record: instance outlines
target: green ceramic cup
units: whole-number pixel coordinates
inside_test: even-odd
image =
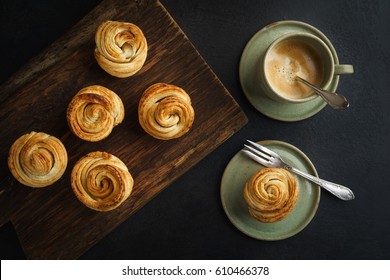
[[[310,101],[317,97],[318,95],[301,83],[295,80],[296,74],[323,89],[328,89],[335,75],[350,74],[354,72],[352,64],[336,64],[331,51],[325,42],[316,36],[308,33],[290,32],[274,40],[267,49],[264,56],[259,64],[258,71],[259,80],[263,85],[267,96],[273,100],[282,103],[301,103]]]

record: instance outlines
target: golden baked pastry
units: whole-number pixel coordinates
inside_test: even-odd
[[[122,101],[119,96],[112,91],[102,86],[94,85],[81,89],[73,98],[68,106],[67,113],[67,118],[68,124],[72,132],[81,139],[92,142],[100,141],[108,136],[114,127],[122,122],[124,118],[124,107]]]
[[[265,168],[255,173],[245,185],[243,195],[248,205],[250,215],[259,221],[267,223],[279,221],[285,218],[294,208],[298,199],[298,188],[294,177],[289,171],[279,168]]]
[[[141,29],[134,24],[126,22],[110,21],[106,20],[97,29],[95,36],[96,47],[94,54],[97,61],[101,68],[111,75],[116,77],[123,78],[131,76],[140,70],[144,64],[147,56],[147,41]]]
[[[99,151],[95,152],[92,152],[83,157],[75,164],[71,174],[71,186],[77,198],[89,208],[99,211],[109,211],[115,209],[127,199],[131,194],[134,182],[133,179],[126,166],[120,159],[108,153]]]
[[[182,89],[174,85],[162,83],[157,83],[146,89],[140,100],[138,109],[139,123],[146,132],[157,139],[166,140],[180,137],[189,131],[192,126],[194,119],[194,111],[191,102],[190,96]]]
[[[36,188],[49,186],[57,181],[62,176],[66,169],[68,160],[67,152],[61,141],[55,137],[42,132],[35,132],[33,131],[18,138],[13,144],[10,149],[8,159],[8,166],[13,176],[21,183],[27,186]]]

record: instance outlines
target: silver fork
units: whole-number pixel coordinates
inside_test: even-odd
[[[247,140],[250,145],[245,144],[243,145],[247,148],[242,150],[249,157],[259,163],[267,167],[274,167],[283,168],[296,174],[301,176],[325,189],[337,197],[343,200],[351,200],[355,198],[353,192],[348,188],[344,186],[330,182],[308,174],[297,169],[285,163],[278,154],[263,146],[254,142]]]

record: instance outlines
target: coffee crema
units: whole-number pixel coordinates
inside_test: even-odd
[[[264,66],[265,66],[265,76],[271,88],[280,95],[292,99],[299,99],[307,97],[312,94],[312,90],[294,79],[297,75],[304,79],[317,86],[320,86],[323,79],[323,65],[320,57],[313,47],[312,47],[306,43],[296,39],[289,39],[280,42],[273,47],[267,55]]]

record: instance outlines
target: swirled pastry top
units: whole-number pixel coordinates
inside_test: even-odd
[[[75,135],[84,140],[94,142],[99,141],[107,137],[112,131],[113,127],[121,123],[124,118],[124,107],[122,101],[119,96],[112,91],[102,86],[94,85],[81,89],[73,98],[68,106],[67,113],[67,118],[68,124],[71,130]]]
[[[248,205],[250,215],[262,222],[275,222],[284,219],[294,208],[298,199],[298,188],[294,177],[289,171],[279,168],[265,168],[255,173],[245,185],[243,195]]]
[[[191,102],[190,96],[181,88],[174,85],[162,83],[157,83],[146,89],[140,100],[138,109],[139,123],[146,132],[157,139],[166,140],[180,137],[189,131],[193,123],[195,114]]]
[[[67,152],[61,141],[55,137],[42,132],[33,132],[23,135],[14,142],[10,149],[8,159],[8,166],[13,176],[21,183],[27,186],[34,187],[46,187],[56,182],[63,174],[65,172],[68,160]]]
[[[121,78],[132,76],[142,68],[147,56],[147,41],[141,29],[134,24],[126,22],[110,21],[104,21],[97,29],[95,36],[96,47],[94,54],[99,65],[108,73],[113,76]]]
[[[118,158],[108,153],[99,151],[95,152],[92,152],[81,158],[75,165],[71,174],[71,182],[72,188],[77,198],[89,208],[99,211],[107,211],[115,209],[129,197],[132,191],[134,181],[125,164]]]

